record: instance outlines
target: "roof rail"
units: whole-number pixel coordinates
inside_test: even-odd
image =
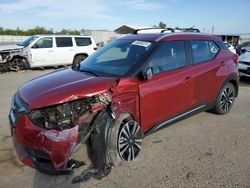
[[[176,32],[175,31],[173,28],[161,28],[153,27],[151,28],[144,28],[133,30],[135,31],[131,34],[138,34],[138,31],[145,30],[149,30],[158,29],[162,30],[160,32],[162,33],[166,31]]]
[[[186,32],[184,31],[188,32],[186,31],[195,32],[201,33],[200,32],[200,30],[196,28],[180,28],[176,27],[176,30],[180,30]]]

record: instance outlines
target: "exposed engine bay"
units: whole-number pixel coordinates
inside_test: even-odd
[[[13,45],[8,45],[4,46],[1,46],[0,49],[0,73],[11,71],[14,71],[25,70],[29,68],[29,59],[30,59],[27,53],[26,52],[25,48],[21,47],[23,46]]]

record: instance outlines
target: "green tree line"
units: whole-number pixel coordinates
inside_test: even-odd
[[[15,29],[6,29],[2,27],[0,27],[0,35],[16,35],[29,36],[37,34],[66,34],[79,35],[80,33],[80,31],[67,29],[62,29],[61,31],[55,32],[54,33],[53,29],[48,29],[44,27],[37,26],[37,27],[31,29],[23,30],[22,30],[18,27]]]

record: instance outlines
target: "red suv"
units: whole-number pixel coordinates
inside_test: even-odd
[[[86,143],[91,149],[92,164],[88,171],[75,178],[74,182],[82,181],[87,176],[93,176],[99,179],[108,174],[112,165],[118,165],[125,161],[131,161],[135,159],[141,150],[143,137],[176,121],[205,110],[212,110],[218,114],[225,114],[229,112],[233,105],[235,98],[238,94],[238,56],[230,52],[224,45],[220,37],[198,33],[177,32],[165,33],[163,29],[160,33],[141,33],[137,31],[133,34],[127,35],[114,41],[101,49],[85,60],[77,67],[63,69],[32,80],[24,84],[13,97],[9,118],[14,144],[20,160],[27,165],[49,174],[63,174],[71,172],[72,168],[79,165],[76,160],[71,159],[72,154],[80,144]]]

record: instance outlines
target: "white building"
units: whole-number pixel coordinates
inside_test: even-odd
[[[243,43],[247,41],[250,41],[250,34],[243,34],[245,35],[241,35],[240,38],[240,43]]]
[[[105,45],[113,40],[118,38],[124,35],[118,34],[112,31],[100,30],[84,30],[80,33],[82,34],[92,36],[97,44],[99,43],[99,46],[101,46]]]

